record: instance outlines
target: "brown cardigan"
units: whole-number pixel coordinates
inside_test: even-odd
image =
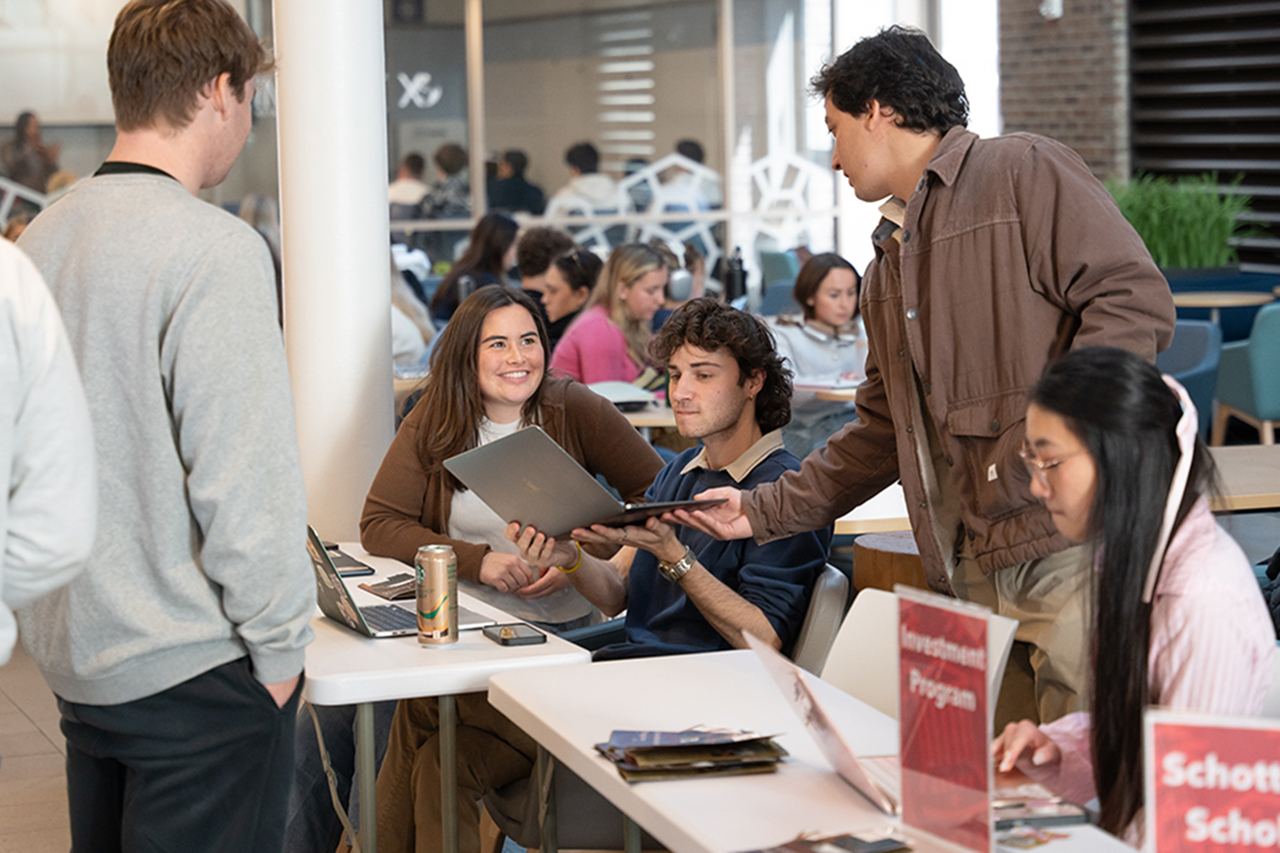
[[[458,559],[458,577],[478,582],[481,563],[490,547],[451,539],[447,534],[453,491],[442,467],[428,474],[419,455],[419,436],[424,410],[425,397],[404,420],[371,486],[361,517],[361,544],[372,554],[391,557],[412,565],[419,546],[431,544],[451,544]],[[664,465],[658,455],[610,402],[570,379],[548,377],[544,382],[539,425],[591,474],[600,474],[628,501],[640,499]]]

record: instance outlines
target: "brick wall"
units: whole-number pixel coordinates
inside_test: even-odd
[[[1045,20],[1038,11],[1039,0],[1001,0],[999,7],[1001,98],[1004,132],[1029,131],[1055,138],[1077,151],[1099,177],[1130,174],[1130,148],[1128,114],[1128,58],[1126,0],[1063,0],[1064,16],[1057,20]]]

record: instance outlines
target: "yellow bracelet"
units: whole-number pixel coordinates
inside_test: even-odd
[[[580,544],[575,541],[574,544],[578,552],[578,557],[577,561],[572,568],[567,569],[562,566],[558,567],[561,572],[567,574],[576,571],[581,565],[583,557],[583,551]]]

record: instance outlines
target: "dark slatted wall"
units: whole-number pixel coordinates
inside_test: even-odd
[[[1280,3],[1275,0],[1198,0],[1132,0],[1130,18],[1133,169],[1168,175],[1216,171],[1224,183],[1242,172],[1245,176],[1239,190],[1254,197],[1252,222],[1263,230],[1258,236],[1237,241],[1242,270],[1280,274]]]

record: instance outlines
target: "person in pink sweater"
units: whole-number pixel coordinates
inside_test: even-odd
[[[1258,715],[1272,677],[1275,636],[1256,578],[1240,547],[1214,522],[1204,493],[1213,479],[1213,461],[1196,434],[1196,412],[1182,387],[1136,355],[1115,348],[1091,347],[1071,352],[1050,367],[1031,392],[1023,454],[1031,480],[1031,492],[1044,501],[1059,531],[1073,541],[1091,543],[1095,565],[1092,712],[1079,712],[1039,726],[1027,720],[1009,724],[991,746],[1001,772],[1017,768],[1070,801],[1087,804],[1095,795],[1100,803],[1099,826],[1136,846],[1141,842],[1143,795],[1143,713],[1148,704],[1227,715]]]
[[[553,352],[550,364],[552,370],[587,384],[606,381],[632,382],[637,379],[649,362],[646,351],[652,334],[651,325],[654,316],[663,305],[669,270],[667,259],[658,250],[645,244],[621,244],[613,250],[585,310],[564,333]]]

